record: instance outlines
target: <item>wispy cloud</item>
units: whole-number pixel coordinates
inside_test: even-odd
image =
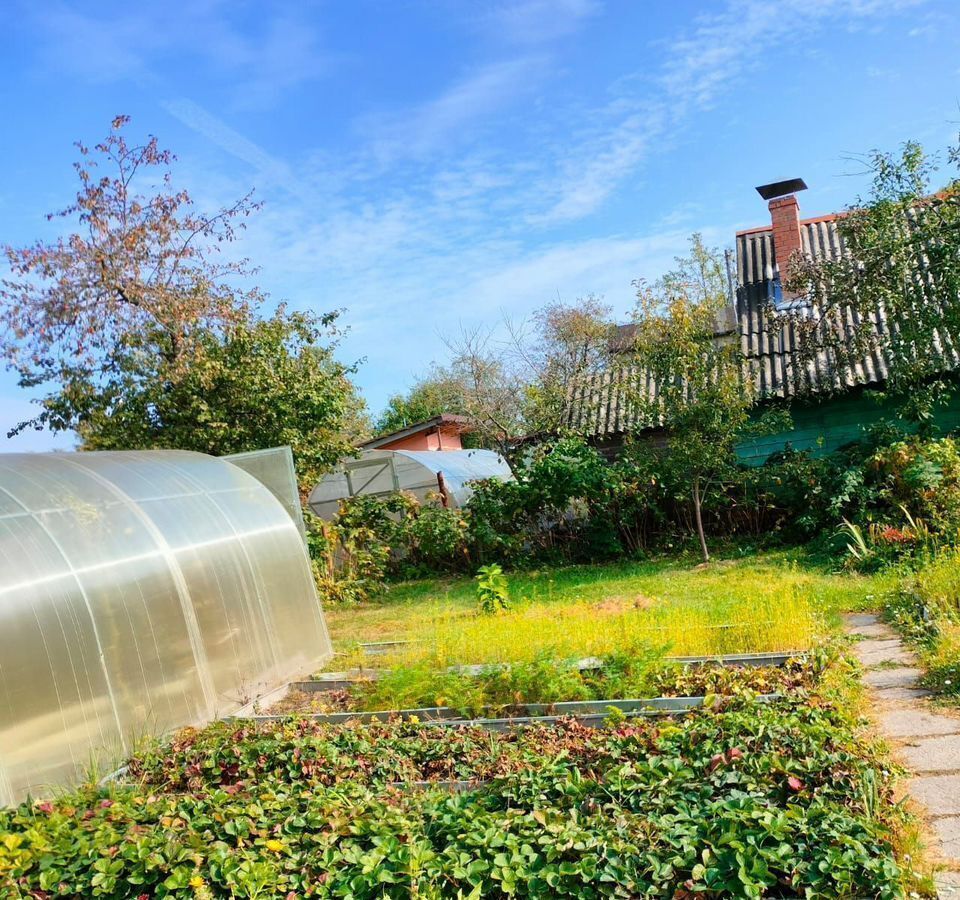
[[[733,0],[721,12],[699,17],[691,31],[668,43],[666,50],[667,63],[659,79],[672,101],[679,104],[682,111],[709,105],[719,95],[767,61],[769,53],[776,52],[789,61],[791,47],[831,23],[852,25],[901,11],[905,8],[922,4],[925,0],[780,0],[776,4],[758,0]]]
[[[243,32],[231,22],[227,0],[204,0],[189,4],[149,4],[83,12],[63,2],[31,4],[24,12],[39,33],[42,56],[50,66],[96,84],[124,80],[164,83],[167,67],[189,66],[192,70],[208,69],[211,78],[221,78],[228,83],[237,108],[267,105],[284,91],[327,74],[334,56],[323,51],[317,32],[296,4],[275,4],[259,29]]]
[[[667,114],[656,102],[644,109],[621,118],[606,130],[601,131],[561,154],[557,163],[557,171],[542,182],[543,197],[551,201],[550,205],[529,215],[528,220],[531,224],[550,225],[582,218],[596,212],[629,173],[633,172],[662,140]],[[597,119],[603,119],[602,111],[597,111]]]
[[[304,186],[294,178],[288,163],[271,155],[261,147],[230,127],[221,120],[191,100],[182,98],[162,102],[163,107],[183,124],[197,132],[223,151],[251,167],[263,186],[276,185],[298,195]]]
[[[441,94],[413,108],[365,116],[358,122],[358,130],[375,159],[381,163],[408,156],[421,157],[443,150],[448,151],[458,148],[474,134],[476,128],[489,116],[504,109],[532,90],[546,70],[546,60],[541,57],[525,56],[484,65],[452,84]]]
[[[621,80],[615,101],[586,115],[609,126],[559,156],[554,177],[544,184],[544,196],[552,199],[552,203],[530,220],[543,225],[571,220],[593,213],[656,150],[663,147],[697,115],[770,58],[767,54],[750,48],[776,48],[789,59],[789,49],[833,22],[853,24],[919,5],[925,0],[777,0],[732,0],[719,12],[698,17],[689,30],[662,43],[662,56],[666,60],[661,69]]]

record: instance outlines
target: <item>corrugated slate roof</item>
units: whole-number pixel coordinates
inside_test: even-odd
[[[833,351],[823,348],[810,360],[801,360],[795,322],[791,317],[778,317],[769,312],[770,286],[775,276],[777,263],[771,228],[737,234],[738,285],[736,301],[739,332],[743,354],[761,397],[790,397],[800,394],[876,383],[885,379],[888,371],[887,360],[880,354],[872,354],[841,375]],[[846,251],[834,217],[808,220],[801,223],[802,251],[815,258],[835,258]],[[859,315],[848,309],[846,313],[851,329],[859,325]],[[881,330],[886,327],[885,317],[879,314],[874,317],[874,326]],[[821,311],[811,306],[806,314],[814,316]]]
[[[772,284],[778,272],[772,228],[768,227],[739,233],[736,237],[737,284],[735,317],[745,363],[745,374],[755,380],[760,398],[785,398],[879,383],[888,376],[888,359],[881,352],[872,352],[849,367],[838,366],[834,350],[822,349],[809,361],[801,358],[794,317],[773,315],[769,308]],[[631,383],[638,375],[637,368],[625,363],[600,376],[571,396],[569,424],[585,435],[601,436],[622,433],[639,427],[636,416],[630,406]],[[802,250],[815,258],[835,258],[846,251],[835,215],[801,221]],[[957,346],[945,333],[935,335],[932,351],[941,357],[944,368],[957,368],[960,362]],[[859,313],[848,308],[845,313],[850,334],[860,325]],[[882,310],[873,316],[874,325],[881,333],[891,326]],[[645,390],[655,396],[656,387],[647,374]],[[803,314],[817,316],[819,309],[809,305]],[[622,326],[623,343],[631,326]],[[718,325],[717,336],[731,333]]]

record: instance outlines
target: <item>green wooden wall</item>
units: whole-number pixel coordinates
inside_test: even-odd
[[[862,391],[856,391],[818,402],[794,403],[790,409],[794,427],[787,432],[753,438],[740,444],[737,449],[738,456],[748,465],[760,465],[773,453],[783,450],[789,444],[794,450],[810,450],[814,456],[824,456],[861,437],[865,428],[883,418],[895,418],[895,412],[888,406],[879,404]],[[943,433],[960,429],[960,390],[952,394],[950,403],[938,410],[936,421]]]

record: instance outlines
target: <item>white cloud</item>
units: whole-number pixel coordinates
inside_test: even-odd
[[[558,162],[559,173],[543,182],[543,196],[554,200],[547,209],[531,214],[527,219],[533,224],[549,225],[582,218],[596,211],[613,192],[627,175],[635,170],[657,144],[661,142],[666,123],[663,110],[654,104],[644,111],[633,113],[623,118],[607,131],[585,140],[580,146],[562,156]]]
[[[721,12],[698,17],[689,31],[663,44],[664,66],[658,71],[622,80],[616,100],[607,107],[588,112],[588,117],[608,124],[606,129],[593,135],[558,160],[556,174],[544,186],[544,195],[553,201],[531,221],[546,224],[576,219],[594,212],[646,160],[654,148],[661,148],[702,110],[768,60],[773,51],[789,56],[790,48],[799,45],[807,36],[832,23],[852,23],[894,13],[925,0],[762,0],[731,0]],[[750,48],[776,48],[762,52],[752,52]]]
[[[182,98],[161,103],[166,110],[185,125],[200,134],[222,150],[251,167],[265,184],[275,184],[293,193],[299,193],[303,187],[293,176],[289,165],[284,161],[276,158],[191,100]]]

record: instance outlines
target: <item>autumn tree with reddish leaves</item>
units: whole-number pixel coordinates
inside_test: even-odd
[[[78,142],[80,159],[74,166],[81,183],[74,203],[47,219],[71,222],[76,231],[49,243],[39,242],[27,247],[3,247],[10,274],[0,282],[0,349],[24,388],[46,390],[37,416],[12,428],[11,435],[29,427],[60,431],[78,427],[94,411],[119,401],[115,389],[119,372],[128,380],[132,363],[141,358],[146,371],[155,372],[161,363],[166,378],[174,379],[190,365],[198,349],[200,332],[222,330],[246,319],[261,300],[257,291],[236,286],[251,271],[246,262],[223,253],[256,205],[248,194],[231,206],[209,214],[198,211],[186,191],[174,188],[169,168],[175,157],[151,136],[145,143],[128,142],[124,132],[130,118],[118,116],[107,139],[90,148]]]
[[[292,448],[303,488],[309,489],[366,432],[365,408],[350,378],[355,368],[337,361],[338,313],[288,312],[282,304],[268,319],[257,315],[263,296],[249,285],[250,265],[225,251],[256,207],[249,196],[212,214],[199,213],[186,192],[174,188],[169,168],[175,158],[152,137],[143,144],[128,143],[124,135],[128,117],[116,118],[109,138],[91,149],[78,144],[81,158],[75,167],[81,182],[75,203],[48,218],[73,222],[76,231],[51,243],[5,249],[10,275],[0,283],[1,351],[23,387],[42,391],[39,415],[10,429],[11,435],[28,428],[74,431],[84,449],[181,448],[219,455],[288,444]]]

